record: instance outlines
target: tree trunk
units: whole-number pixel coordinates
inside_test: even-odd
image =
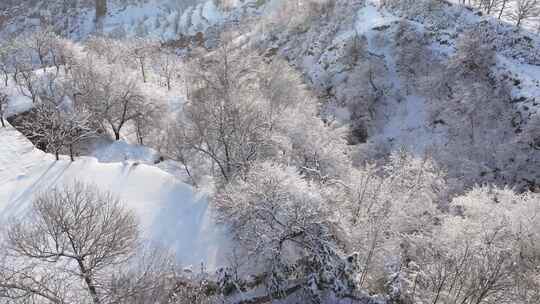
[[[2,127],[5,127],[5,124],[4,119],[2,115],[0,115],[0,122]]]
[[[38,50],[38,56],[40,63],[40,64],[42,68],[44,73],[46,72],[46,66],[44,62],[44,57]]]
[[[146,83],[146,77],[144,65],[144,59],[141,58],[140,60],[139,58],[141,71],[142,72],[143,82]]]
[[[55,157],[58,162],[59,159],[59,152],[57,151],[55,151]]]
[[[81,272],[81,276],[82,276],[87,286],[89,292],[93,300],[93,304],[100,304],[100,301],[97,292],[97,290],[92,280],[88,274],[88,272],[86,268],[81,260],[77,260]]]
[[[185,170],[187,174],[191,180],[193,184],[194,187],[197,188],[198,188],[198,185],[191,173],[191,171],[190,171],[188,166],[184,163],[186,162],[182,162]]]
[[[74,159],[73,146],[73,145],[74,144],[70,144],[69,147],[70,154],[70,158],[73,163]]]
[[[498,19],[501,19],[504,11],[506,7],[507,1],[508,0],[504,0],[502,3],[501,7],[499,12]]]
[[[118,131],[114,131],[115,136],[115,140],[117,141],[120,140],[120,132]]]

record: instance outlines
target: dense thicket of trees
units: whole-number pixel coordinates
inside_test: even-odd
[[[150,67],[154,70],[162,72],[165,84],[169,88],[177,84],[179,61],[169,58],[150,66],[148,60],[141,57],[123,53],[132,49],[130,45],[156,45],[149,42],[128,42],[119,43],[113,40],[104,38],[93,38],[88,41],[86,54],[69,42],[53,34],[49,28],[29,36],[6,41],[1,48],[1,65],[5,78],[5,86],[12,79],[20,94],[31,99],[35,106],[26,118],[16,119],[22,124],[21,129],[41,147],[57,155],[67,149],[73,159],[75,146],[95,133],[111,132],[116,140],[121,139],[122,133],[126,128],[133,129],[139,143],[143,143],[151,128],[155,128],[162,109],[160,101],[138,85],[139,77],[146,78],[145,74],[137,75],[136,68],[143,71]]]

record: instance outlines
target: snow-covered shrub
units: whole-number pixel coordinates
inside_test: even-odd
[[[292,167],[288,167],[273,163],[262,163],[253,168],[243,180],[238,180],[229,184],[215,197],[214,204],[219,219],[229,227],[249,259],[252,268],[265,274],[267,286],[274,292],[279,292],[290,286],[295,278],[303,285],[309,286],[315,290],[326,288],[342,290],[351,288],[345,271],[345,263],[340,257],[334,233],[335,225],[332,221],[332,209],[320,193],[317,185],[307,181]]]
[[[11,75],[10,74],[14,73],[15,69],[15,61],[16,63],[14,47],[15,48],[13,40],[4,40],[0,45],[0,70],[2,73],[4,86],[8,87],[8,82]]]
[[[445,173],[429,158],[424,159],[416,158],[402,151],[391,155],[388,164],[382,168],[372,165],[368,165],[355,169],[351,169],[349,177],[326,190],[325,195],[339,207],[336,211],[347,235],[341,238],[347,241],[350,252],[357,252],[359,265],[358,277],[358,285],[363,288],[382,291],[381,282],[385,283],[388,276],[388,259],[399,257],[399,247],[402,239],[408,235],[429,234],[438,220],[440,213],[439,209],[447,191]]]
[[[15,120],[16,127],[39,147],[41,147],[46,151],[55,154],[57,161],[59,158],[59,152],[68,151],[71,158],[73,161],[75,153],[74,148],[78,143],[95,135],[96,130],[92,127],[91,114],[86,106],[73,104],[70,99],[71,93],[69,86],[59,80],[56,80],[54,75],[50,73],[40,78],[39,82],[38,91],[39,100],[29,112],[20,117]]]
[[[93,115],[93,119],[96,124],[100,125],[102,130],[109,130],[113,133],[116,140],[120,139],[121,133],[127,125],[143,120],[149,120],[158,108],[148,94],[139,87],[136,76],[130,71],[118,64],[108,64],[97,58],[91,55],[79,60],[76,65],[71,68],[72,88],[75,98],[75,103],[85,105]],[[144,127],[144,125],[139,124],[138,127]],[[138,131],[139,135],[143,133]]]
[[[451,175],[465,182],[490,181],[504,184],[515,178],[516,168],[520,166],[512,154],[509,144],[515,140],[515,135],[512,131],[513,110],[511,104],[511,91],[508,80],[498,76],[493,69],[496,63],[495,52],[491,44],[484,41],[480,31],[473,30],[462,34],[458,41],[456,51],[447,62],[432,65],[430,71],[420,81],[421,92],[427,96],[427,114],[433,126],[447,133],[447,144],[435,153],[435,157],[449,168]]]
[[[429,42],[425,32],[424,32],[409,21],[401,21],[399,24],[395,33],[396,53],[396,64],[399,69],[400,76],[407,85],[406,90],[408,94],[412,93],[419,85],[422,78],[433,72],[433,65],[435,64],[433,59],[432,50],[428,48]]]
[[[215,295],[217,289],[213,282],[206,280],[192,280],[179,278],[177,281],[168,298],[166,304],[213,304],[224,300],[219,295]]]
[[[229,46],[225,46],[215,53],[195,61],[190,71],[190,77],[189,102],[185,105],[178,122],[185,146],[194,152],[203,154],[219,170],[217,175],[228,181],[248,169],[253,161],[265,157],[265,148],[269,147],[268,142],[270,138],[269,133],[272,123],[271,113],[267,112],[266,99],[262,98],[257,87],[257,75],[252,68],[261,62],[251,54],[241,54],[230,52]]]
[[[126,44],[121,41],[114,39],[109,38],[102,36],[91,36],[85,41],[84,45],[86,51],[96,55],[101,59],[105,60],[106,63],[111,64],[122,63],[126,63],[128,58],[126,55],[129,51]]]
[[[182,67],[181,62],[178,55],[171,50],[164,48],[158,50],[155,55],[151,57],[151,66],[154,72],[159,75],[160,79],[160,84],[166,87],[170,91],[173,87],[178,85],[179,75],[181,71]]]
[[[147,68],[150,62],[151,58],[156,57],[158,52],[160,48],[160,44],[156,41],[151,39],[135,38],[124,42],[125,46],[128,51],[127,55],[126,53],[121,55],[129,57],[129,62],[134,68],[140,70],[143,82],[147,82]]]
[[[498,53],[510,58],[529,64],[536,65],[540,64],[540,39],[526,31],[516,31],[515,27],[506,23],[502,23],[487,19],[488,20],[483,20],[474,26],[475,31],[479,32],[479,35],[484,42],[492,45]]]
[[[472,30],[460,35],[458,40],[456,53],[451,57],[449,64],[450,69],[465,76],[487,77],[490,73],[490,69],[495,65],[496,61],[494,48],[491,43],[483,40],[482,31]]]
[[[227,182],[246,173],[255,161],[273,159],[282,163],[296,165],[314,178],[322,179],[328,176],[336,176],[346,164],[345,150],[342,131],[326,126],[317,116],[317,105],[315,100],[305,89],[298,74],[283,62],[265,63],[263,58],[251,51],[232,50],[228,44],[214,52],[195,60],[189,70],[189,100],[177,121],[178,126],[172,129],[181,133],[172,136],[183,143],[184,151],[192,150],[196,154],[200,154],[217,168],[216,174]]]
[[[406,253],[410,260],[408,268],[409,275],[407,297],[425,302],[436,303],[456,302],[465,303],[534,303],[540,299],[538,278],[539,274],[540,240],[539,228],[540,222],[540,207],[537,194],[528,193],[519,195],[508,189],[500,189],[488,187],[475,188],[468,193],[453,200],[451,206],[455,214],[445,216],[440,226],[436,227],[437,231],[431,235],[412,237]]]
[[[461,9],[455,9],[449,2],[442,0],[381,0],[381,6],[387,8],[398,15],[410,20],[412,20],[423,23],[432,27],[440,30],[448,28],[454,24],[456,19],[460,18],[462,13]]]
[[[339,128],[329,125],[325,125],[319,117],[317,117],[313,104],[305,104],[304,107],[299,107],[295,109],[289,109],[276,124],[274,139],[277,148],[276,159],[279,159],[283,163],[297,166],[304,175],[312,179],[323,181],[341,176],[346,171],[350,164],[347,154],[348,149],[346,145],[345,138],[348,130],[345,128]]]

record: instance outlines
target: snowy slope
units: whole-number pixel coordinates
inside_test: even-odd
[[[204,197],[197,196],[189,186],[180,182],[175,178],[155,167],[131,162],[109,163],[99,163],[96,158],[84,157],[71,162],[66,158],[55,162],[54,157],[34,148],[32,144],[16,130],[9,126],[4,129],[0,128],[0,225],[5,224],[11,217],[22,215],[35,195],[52,187],[73,182],[75,179],[86,182],[96,184],[99,188],[116,193],[127,206],[135,211],[140,218],[145,236],[175,250],[181,263],[185,265],[191,264],[198,265],[203,262],[211,268],[217,265],[218,251],[224,249],[227,243],[225,233],[215,226],[208,210],[208,204]]]
[[[433,129],[429,127],[429,123],[425,109],[425,100],[421,96],[407,95],[400,98],[391,99],[386,103],[382,105],[379,111],[384,117],[379,117],[378,121],[383,122],[378,125],[379,130],[371,140],[372,141],[390,142],[395,147],[404,147],[420,155],[425,152],[429,146],[439,139],[437,135]],[[404,89],[398,74],[398,69],[395,60],[396,55],[390,44],[388,44],[382,47],[374,41],[377,37],[378,30],[382,27],[392,27],[400,20],[395,16],[383,9],[379,9],[373,4],[367,2],[366,6],[359,11],[356,18],[355,31],[358,34],[367,36],[367,48],[371,53],[383,58],[388,71],[389,79],[393,93],[400,97]]]

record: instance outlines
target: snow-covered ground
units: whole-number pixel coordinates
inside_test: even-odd
[[[7,117],[19,114],[29,110],[32,108],[32,100],[30,97],[24,96],[21,92],[19,88],[15,83],[13,79],[10,77],[7,88],[2,85],[0,91],[8,96],[8,106],[5,110],[5,116]]]
[[[519,111],[523,113],[525,118],[529,115],[540,115],[540,109],[538,105],[540,101],[540,66],[521,63],[499,55],[497,62],[498,67],[502,73],[506,72],[513,78],[514,82],[511,92],[515,102],[515,105]]]
[[[159,154],[151,148],[139,145],[133,145],[128,143],[124,140],[116,141],[103,140],[104,142],[98,145],[93,151],[91,155],[96,158],[100,162],[107,163],[114,162],[135,161],[141,163],[153,165],[159,161]]]
[[[227,240],[226,233],[214,224],[206,198],[198,195],[191,188],[171,175],[155,167],[130,161],[103,163],[92,157],[82,157],[71,163],[66,156],[59,161],[55,161],[53,156],[36,149],[23,135],[8,125],[8,128],[0,128],[0,225],[4,225],[13,217],[23,215],[36,195],[53,187],[71,183],[76,180],[94,184],[104,191],[111,191],[119,196],[123,202],[139,216],[145,236],[175,250],[181,263],[185,265],[199,265],[202,261],[210,268],[218,265],[217,255],[227,248]]]
[[[429,125],[424,97],[410,95],[397,98],[392,98],[382,105],[378,112],[378,131],[369,141],[387,143],[394,148],[403,147],[421,156],[432,145],[441,141],[439,134]],[[381,46],[380,42],[375,41],[380,33],[379,28],[384,27],[390,27],[398,22],[400,19],[383,9],[376,8],[375,4],[367,3],[357,14],[354,32],[367,37],[367,50],[383,59],[388,72],[391,95],[400,96],[404,93],[395,60],[396,56],[395,51],[391,47],[392,43],[387,43]],[[392,39],[390,35],[384,39]]]

